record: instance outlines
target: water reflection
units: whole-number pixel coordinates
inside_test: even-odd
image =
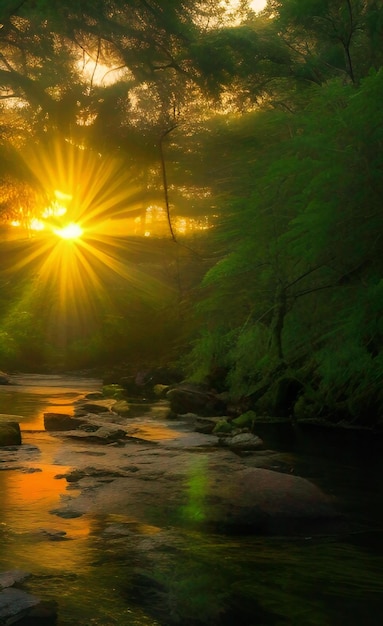
[[[192,457],[185,485],[185,495],[187,499],[186,504],[182,507],[181,514],[181,519],[185,519],[188,522],[202,522],[205,518],[205,511],[204,513],[206,495],[208,478],[208,461],[207,457]]]
[[[12,385],[0,385],[0,419],[9,420],[9,415],[16,415],[22,430],[44,430],[43,416],[45,412],[57,412],[73,415],[73,403],[82,397],[87,392],[100,390],[102,382],[97,379],[81,379],[69,376],[45,376],[29,374],[23,375],[12,376]]]
[[[175,624],[205,624],[211,626],[231,626],[236,623],[246,626],[334,626],[338,624],[380,626],[383,612],[383,530],[341,537],[301,538],[229,537],[201,532],[189,526],[176,528],[167,520],[157,526],[135,522],[122,515],[84,516],[66,519],[51,513],[77,492],[56,476],[73,469],[59,463],[61,440],[39,431],[41,414],[60,406],[60,412],[69,412],[72,401],[83,392],[81,384],[56,387],[57,379],[50,379],[49,385],[20,385],[16,388],[0,388],[0,412],[24,415],[23,430],[23,456],[14,456],[14,464],[19,470],[0,471],[0,570],[19,568],[33,573],[28,588],[39,596],[59,602],[59,626],[167,626]],[[296,467],[307,467],[307,475],[333,489],[341,498],[345,493],[354,513],[357,499],[365,508],[367,495],[370,508],[380,509],[382,501],[379,485],[373,482],[379,475],[376,466],[364,477],[357,460],[348,459],[344,467],[328,458],[305,457],[295,454]],[[185,482],[185,502],[182,512],[183,519],[203,520],[203,505],[207,476],[207,457],[191,454]],[[151,432],[169,441],[169,432],[149,423],[147,435]],[[0,453],[12,465],[12,450]],[[34,432],[25,432],[28,422]]]

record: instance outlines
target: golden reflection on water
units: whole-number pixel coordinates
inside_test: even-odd
[[[26,418],[20,423],[21,431],[32,430],[44,430],[44,413],[59,413],[71,416],[74,416],[74,408],[71,401],[67,403],[65,402],[65,398],[60,398],[62,399],[56,397],[47,399],[47,404],[41,409],[31,418]]]
[[[74,541],[87,537],[90,532],[90,520],[85,516],[69,519],[65,519],[51,512],[63,507],[68,496],[76,496],[76,490],[67,491],[67,483],[64,478],[60,479],[56,475],[64,474],[73,468],[54,464],[54,458],[60,443],[44,434],[44,452],[41,460],[38,453],[30,459],[26,458],[14,461],[16,468],[0,471],[0,515],[2,552],[0,556],[0,562],[12,567],[40,569],[51,568],[61,570],[83,568],[86,564],[84,554],[85,544]],[[36,441],[36,437],[26,435],[24,443],[39,447],[40,441]],[[9,557],[13,562],[8,562]]]

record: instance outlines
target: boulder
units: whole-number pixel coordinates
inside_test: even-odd
[[[0,623],[7,626],[20,620],[25,616],[26,616],[31,608],[36,606],[41,602],[38,598],[22,590],[10,587],[3,589],[0,593]]]
[[[222,480],[210,476],[206,490],[204,520],[210,525],[224,530],[243,531],[251,533],[287,534],[327,529],[328,524],[333,528],[335,520],[339,520],[340,516],[335,512],[331,499],[312,483],[301,477],[262,468],[247,468],[233,473],[228,479]]]
[[[5,446],[21,445],[21,437],[20,426],[18,422],[9,421],[5,422],[0,422],[0,447]]]
[[[171,409],[174,413],[181,414],[190,413],[195,413],[202,416],[215,416],[224,415],[226,411],[226,404],[215,394],[199,386],[190,384],[182,384],[168,391],[166,396],[170,403]]]
[[[46,431],[62,431],[73,430],[78,428],[85,423],[83,419],[73,418],[71,415],[58,413],[44,413],[44,427]]]
[[[42,601],[37,597],[21,589],[12,586],[21,583],[31,575],[21,570],[11,570],[0,573],[0,624],[7,626],[20,622],[24,624],[35,624],[41,626],[56,623],[57,611],[56,603]]]

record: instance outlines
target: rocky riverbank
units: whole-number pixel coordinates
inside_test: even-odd
[[[233,535],[238,533],[301,536],[338,532],[344,525],[331,498],[308,480],[295,475],[288,455],[266,449],[259,437],[245,428],[225,434],[199,431],[214,430],[215,424],[222,421],[222,415],[203,418],[193,413],[174,414],[167,399],[151,404],[107,397],[96,391],[75,404],[73,413],[45,413],[45,430],[62,444],[55,462],[72,468],[64,474],[57,473],[56,479],[67,482],[66,496],[51,511],[52,519],[59,519],[79,517],[85,515],[104,520],[99,529],[99,538],[107,552],[113,551],[119,559],[140,546],[140,566],[129,581],[130,600],[146,606],[149,597],[153,599],[151,609],[157,617],[169,612],[173,592],[158,572],[171,569],[174,555],[186,549],[184,529],[203,529],[208,532]],[[28,451],[18,445],[2,448],[3,468],[28,471]],[[13,605],[4,597],[3,607],[8,606],[13,621],[28,619],[29,609],[24,607],[18,616]],[[53,528],[49,537],[61,537],[60,530]],[[142,539],[142,526],[153,529]],[[167,624],[177,623],[176,617],[167,617]],[[52,624],[55,618],[52,613],[48,618]]]

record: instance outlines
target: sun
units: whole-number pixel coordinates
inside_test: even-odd
[[[83,230],[79,224],[71,222],[62,228],[56,229],[53,231],[56,235],[66,240],[75,240],[80,238],[83,234]]]

